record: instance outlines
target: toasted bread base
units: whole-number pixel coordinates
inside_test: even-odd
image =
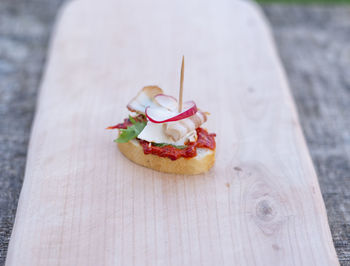
[[[176,160],[172,160],[168,158],[158,156],[158,155],[149,154],[145,154],[142,147],[137,140],[132,140],[126,143],[118,143],[118,146],[121,152],[130,160],[138,164],[161,172],[179,174],[193,175],[203,173],[207,171],[214,165],[215,161],[215,151],[209,149],[203,148],[197,148],[197,156],[190,158],[184,158],[182,157]]]

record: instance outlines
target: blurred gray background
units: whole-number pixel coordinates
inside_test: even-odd
[[[297,106],[301,123],[318,176],[327,211],[333,239],[341,265],[350,265],[350,5],[302,5],[303,1],[299,0],[300,4],[263,4],[263,9],[271,25],[279,52],[290,82],[290,86]],[[27,148],[32,120],[34,114],[38,87],[45,62],[48,43],[56,14],[62,2],[61,0],[0,0],[0,265],[4,264],[8,244],[15,215],[17,203],[23,179]],[[283,2],[291,2],[286,0],[279,0]]]

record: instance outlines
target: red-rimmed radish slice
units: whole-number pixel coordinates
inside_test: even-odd
[[[168,109],[169,110],[174,111],[178,108],[178,104],[177,99],[172,96],[163,94],[159,94],[154,97],[155,102],[159,104],[159,105]]]
[[[144,114],[147,106],[156,106],[155,102],[153,100],[155,96],[163,93],[163,90],[157,86],[146,86],[131,100],[127,106],[127,107],[131,112],[135,112]]]
[[[195,102],[191,101],[189,101],[184,103],[183,107],[183,111],[180,113],[172,111],[169,111],[168,109],[160,107],[147,107],[145,112],[147,117],[151,122],[156,123],[163,123],[181,120],[191,116],[195,114],[197,112],[197,108]]]

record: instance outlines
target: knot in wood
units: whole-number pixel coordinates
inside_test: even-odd
[[[263,199],[258,202],[256,206],[256,217],[265,222],[267,222],[272,221],[276,215],[277,212],[271,199]]]

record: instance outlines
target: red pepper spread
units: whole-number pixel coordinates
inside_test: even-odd
[[[107,129],[128,129],[126,128],[133,125],[129,118],[125,118],[123,123],[120,123],[114,126],[107,127]],[[135,117],[132,117],[138,122],[147,121],[147,120],[144,115],[139,115]]]
[[[197,148],[207,148],[213,150],[215,149],[216,145],[215,139],[216,135],[215,133],[209,133],[203,128],[200,127],[196,129],[198,138],[195,142],[186,143],[186,147],[181,149],[175,147],[171,145],[163,146],[156,146],[149,142],[144,140],[138,139],[139,143],[143,148],[145,154],[150,154],[157,155],[161,157],[166,157],[172,160],[180,159],[180,157],[189,158],[195,157],[197,154]],[[124,122],[112,127],[108,127],[111,129],[125,129],[132,124],[129,119],[124,119]],[[145,118],[141,115],[133,119],[137,119],[141,121]]]
[[[191,158],[197,156],[197,148],[206,148],[214,150],[216,146],[215,139],[213,138],[217,135],[213,133],[209,134],[205,129],[198,127],[200,128],[196,128],[198,139],[194,142],[187,143],[186,147],[182,149],[177,148],[171,145],[161,147],[155,146],[144,140],[139,140],[139,141],[143,148],[145,154],[152,154],[157,155],[161,157],[167,157],[172,160],[175,160],[181,157],[187,158]]]

